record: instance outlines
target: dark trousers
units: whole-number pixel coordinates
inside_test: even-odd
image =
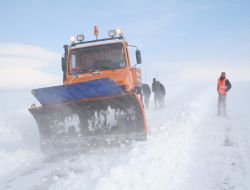
[[[163,107],[163,103],[165,102],[162,102],[163,100],[160,94],[158,93],[154,93],[154,102],[155,108],[162,108]]]

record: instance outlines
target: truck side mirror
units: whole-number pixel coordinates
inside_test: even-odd
[[[141,64],[141,54],[140,50],[136,50],[136,56],[137,64]]]
[[[63,56],[61,59],[62,67],[62,71],[65,72],[66,70],[66,65],[65,58]]]

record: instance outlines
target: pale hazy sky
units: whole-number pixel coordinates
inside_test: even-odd
[[[61,75],[60,62],[60,57],[63,52],[62,45],[69,42],[69,35],[83,33],[89,40],[94,38],[92,34],[93,26],[98,24],[101,36],[106,38],[107,30],[119,27],[124,29],[126,39],[132,44],[138,45],[142,52],[143,62],[143,77],[149,82],[154,75],[162,79],[164,74],[170,76],[166,78],[171,80],[171,75],[177,70],[179,71],[178,76],[186,78],[192,78],[194,73],[204,73],[204,78],[211,79],[217,76],[221,70],[228,71],[235,80],[250,80],[250,1],[238,0],[206,0],[198,1],[192,0],[188,1],[184,0],[138,1],[127,0],[99,1],[71,1],[59,0],[51,1],[47,0],[39,1],[31,1],[26,0],[18,1],[0,1],[0,22],[1,26],[0,35],[0,49],[4,49],[7,45],[10,52],[16,50],[16,46],[22,47],[17,55],[13,53],[0,52],[0,64],[4,64],[6,69],[6,58],[9,66],[12,62],[11,70],[21,63],[27,68],[32,68],[45,74],[48,70],[52,74]],[[49,61],[41,67],[30,65],[26,65],[26,62],[10,61],[14,57],[23,58],[24,55],[26,59],[32,58],[34,64],[38,63],[43,55],[39,50],[43,52],[47,51],[53,53],[58,59],[57,64],[55,57]],[[35,53],[36,59],[32,54],[31,47],[38,51]],[[53,70],[48,69],[53,63]],[[1,73],[9,74],[2,69]],[[37,53],[41,55],[37,57]]]

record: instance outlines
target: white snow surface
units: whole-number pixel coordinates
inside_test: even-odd
[[[232,83],[233,87],[228,96],[228,117],[216,117],[217,96],[215,84],[189,82],[185,81],[175,82],[166,81],[166,106],[163,110],[154,109],[153,102],[153,97],[151,97],[150,108],[147,112],[148,122],[148,139],[144,142],[133,142],[129,147],[97,148],[86,151],[70,152],[50,155],[42,153],[39,146],[39,136],[36,123],[27,109],[34,101],[29,90],[5,90],[0,93],[1,102],[0,109],[0,189],[17,190],[23,189],[40,190],[48,189],[53,190],[93,190],[125,190],[129,189],[140,190],[250,190],[250,111],[250,82],[244,82]]]

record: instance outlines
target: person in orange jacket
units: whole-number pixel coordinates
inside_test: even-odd
[[[227,93],[231,88],[232,86],[230,82],[226,77],[226,73],[224,72],[222,72],[220,78],[218,80],[217,87],[217,91],[219,95],[218,97],[217,110],[217,114],[219,117],[222,113],[223,116],[226,116],[227,112],[226,114],[226,101]]]

